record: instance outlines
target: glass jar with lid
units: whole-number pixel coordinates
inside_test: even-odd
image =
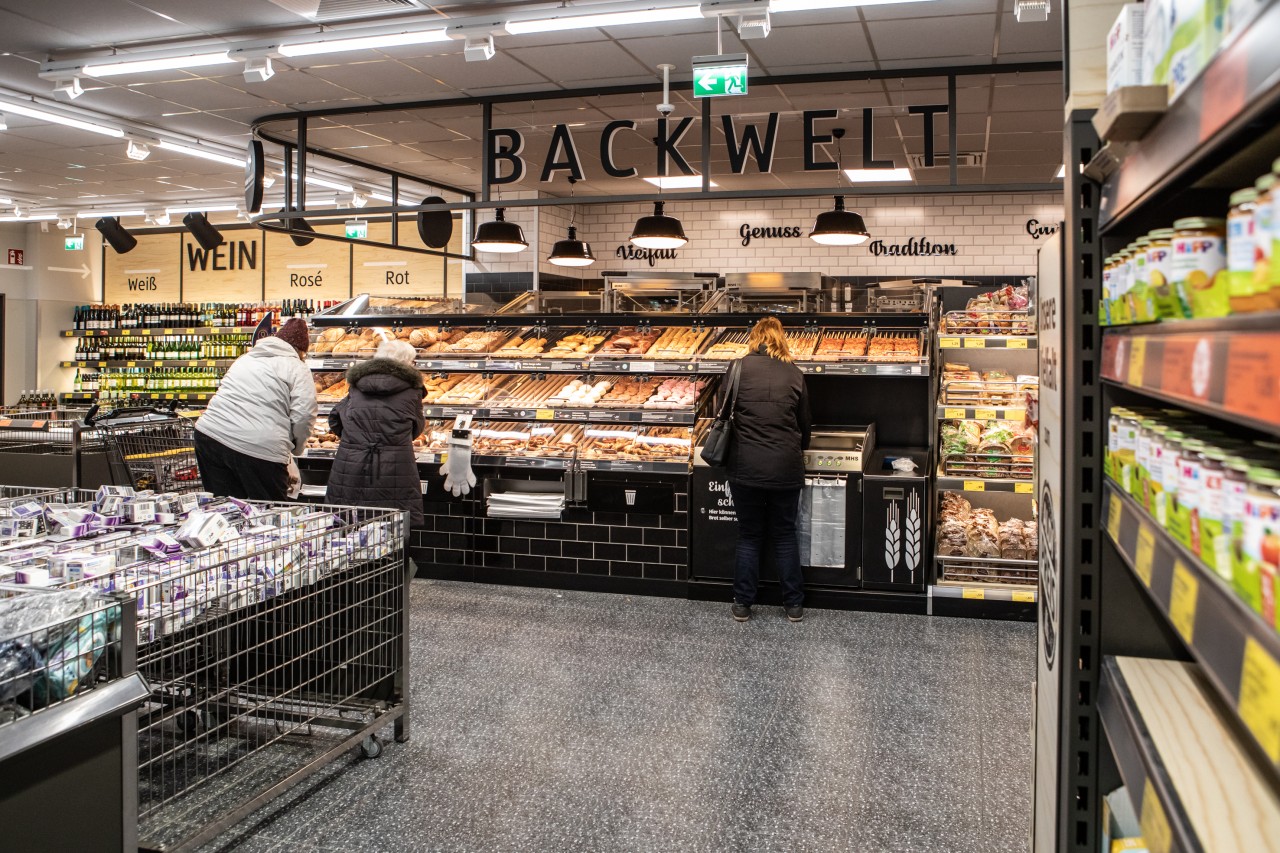
[[[1239,455],[1229,455],[1224,461],[1222,485],[1222,534],[1214,542],[1214,565],[1217,573],[1229,584],[1233,584],[1235,565],[1239,558],[1239,548],[1243,531],[1245,497],[1247,490],[1249,470],[1256,465],[1255,461]]]
[[[1147,235],[1149,242],[1146,248],[1146,272],[1157,316],[1161,319],[1170,319],[1181,317],[1180,302],[1173,287],[1171,267],[1173,228],[1155,229]]]
[[[1217,563],[1217,540],[1223,536],[1225,508],[1224,477],[1226,461],[1230,454],[1226,449],[1209,446],[1201,454],[1202,477],[1198,518],[1193,520],[1193,530],[1198,531],[1198,537],[1193,534],[1193,542],[1198,538],[1198,554],[1210,569],[1222,575],[1222,570]]]
[[[1108,466],[1110,476],[1128,492],[1128,473],[1133,465],[1136,442],[1136,415],[1131,410],[1121,407],[1112,408],[1108,421]]]
[[[1129,247],[1132,252],[1131,263],[1132,274],[1129,295],[1129,307],[1130,315],[1135,322],[1149,322],[1156,319],[1153,298],[1151,293],[1147,262],[1147,251],[1151,238],[1144,236],[1135,241]]]
[[[1275,246],[1280,240],[1280,235],[1275,234],[1275,203],[1280,194],[1274,191],[1278,177],[1274,172],[1257,179],[1254,186],[1257,192],[1254,215],[1254,232],[1256,249],[1253,293],[1270,302],[1270,293],[1276,286],[1273,281],[1275,271],[1271,263]]]
[[[1242,313],[1263,310],[1270,305],[1265,292],[1260,303],[1254,297],[1254,279],[1256,263],[1257,240],[1254,234],[1258,193],[1255,188],[1244,188],[1233,193],[1230,197],[1230,209],[1227,219],[1227,261],[1230,310],[1234,313]]]
[[[1276,628],[1276,579],[1280,572],[1280,471],[1259,467],[1250,469],[1245,500],[1240,570],[1235,577],[1236,590],[1263,618],[1268,625]]]
[[[1270,213],[1271,227],[1268,234],[1267,260],[1270,262],[1276,255],[1276,249],[1280,244],[1280,227],[1275,223],[1280,223],[1280,162],[1278,158],[1272,166],[1270,193]],[[1265,280],[1271,301],[1271,308],[1280,308],[1280,267],[1270,263]],[[1259,209],[1266,203],[1260,190],[1258,201]]]
[[[1127,325],[1133,322],[1129,308],[1128,297],[1132,283],[1132,251],[1129,247],[1116,253],[1116,262],[1113,274],[1113,298],[1112,319],[1115,324]]]
[[[1205,442],[1197,438],[1187,438],[1181,444],[1178,455],[1177,468],[1177,489],[1176,500],[1168,519],[1170,533],[1176,539],[1195,553],[1199,552],[1199,539],[1198,518],[1201,500],[1201,491],[1203,479],[1202,454],[1206,448]]]
[[[1225,316],[1230,310],[1226,277],[1226,238],[1225,219],[1210,217],[1190,217],[1175,220],[1171,271],[1186,317],[1210,317]]]
[[[1104,326],[1114,325],[1112,318],[1113,282],[1114,278],[1115,256],[1111,255],[1105,259],[1102,272],[1103,280],[1099,305],[1099,312],[1100,324]]]

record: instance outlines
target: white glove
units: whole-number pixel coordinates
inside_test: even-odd
[[[477,482],[471,464],[472,437],[469,430],[456,430],[451,434],[446,459],[439,472],[445,477],[444,488],[456,497],[468,494]]]

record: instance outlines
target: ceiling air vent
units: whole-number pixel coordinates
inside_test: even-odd
[[[924,154],[909,154],[909,166],[912,171],[930,168],[949,168],[949,156],[945,153],[936,153],[933,167],[924,166]],[[985,165],[985,153],[977,152],[973,153],[958,153],[957,158],[957,167],[980,167]]]
[[[311,21],[324,22],[357,18],[364,18],[397,13],[409,12],[428,8],[423,0],[270,0],[272,3]]]

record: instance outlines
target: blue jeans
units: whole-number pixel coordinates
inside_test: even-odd
[[[782,589],[784,606],[800,606],[803,602],[803,576],[800,564],[797,536],[797,516],[801,489],[785,490],[762,489],[731,481],[730,488],[738,523],[738,538],[733,592],[735,603],[746,605],[755,604],[760,572],[760,561],[766,538],[772,543],[774,559]]]

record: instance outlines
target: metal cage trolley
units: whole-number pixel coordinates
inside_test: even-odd
[[[202,483],[196,460],[194,440],[194,420],[178,416],[173,408],[120,408],[101,415],[91,411],[85,423],[97,427],[105,446],[113,480],[116,484],[162,492],[188,493],[202,490]]]
[[[359,508],[228,501],[205,508],[236,519],[239,537],[204,548],[153,554],[141,548],[117,563],[124,566],[89,582],[137,598],[138,669],[152,687],[138,719],[139,833],[144,850],[190,850],[204,844],[298,782],[357,746],[370,758],[382,753],[378,732],[392,723],[397,741],[408,739],[407,579],[404,554],[405,516],[399,512]]]

